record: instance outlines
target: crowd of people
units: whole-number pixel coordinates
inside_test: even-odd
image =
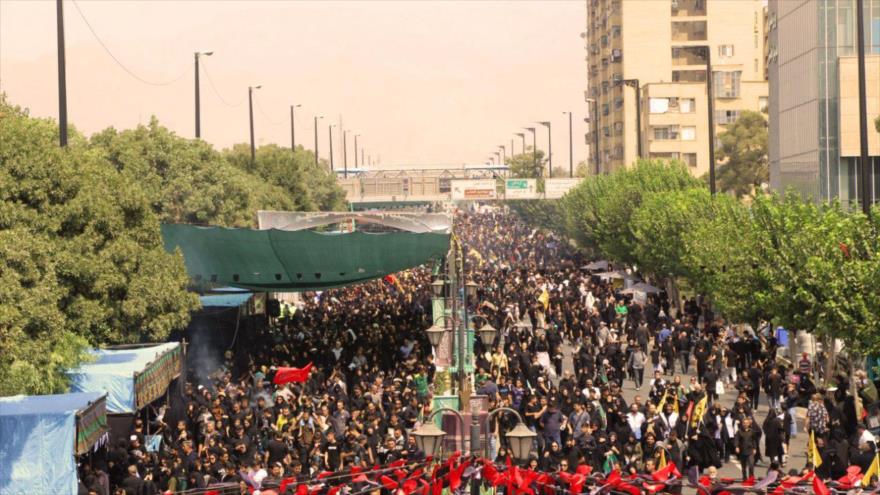
[[[853,464],[867,472],[876,454],[876,440],[856,411],[851,385],[865,406],[878,401],[875,387],[864,373],[816,378],[825,372],[825,359],[805,353],[792,360],[779,350],[778,333],[766,323],[756,328],[726,325],[705,302],[690,298],[679,312],[664,291],[641,298],[621,294],[620,279],[601,277],[583,267],[589,261],[565,240],[526,225],[517,216],[500,208],[455,212],[454,228],[466,256],[466,273],[478,286],[477,295],[467,302],[474,325],[489,323],[499,330],[493,343],[474,339],[474,392],[488,397],[489,410],[505,406],[519,412],[526,425],[537,434],[529,467],[548,473],[572,472],[586,464],[595,472],[652,473],[668,461],[684,468],[695,466],[711,479],[725,463],[739,463],[742,479],[755,475],[756,464],[783,475],[815,470],[822,478],[837,479]],[[81,493],[143,495],[222,487],[226,493],[278,493],[283,480],[306,481],[321,473],[425,461],[412,433],[431,413],[441,380],[425,330],[432,325],[432,268],[419,267],[397,275],[397,284],[381,280],[305,296],[294,312],[239,340],[218,369],[191,375],[183,388],[184,413],[172,421],[169,414],[136,422],[130,435],[107,448],[105,456],[81,468]],[[500,413],[488,424],[490,458],[504,464],[510,450],[505,436],[519,421],[513,413]],[[792,461],[789,445],[795,435],[810,435],[822,460],[821,465]],[[272,384],[276,367],[315,365],[305,383]],[[835,385],[824,389],[814,384],[826,381]]]

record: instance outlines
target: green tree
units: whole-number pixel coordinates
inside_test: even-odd
[[[296,194],[290,194],[284,188],[268,183],[262,178],[232,165],[206,142],[182,138],[160,125],[154,116],[148,125],[120,132],[109,128],[93,136],[90,141],[123,175],[136,182],[150,200],[153,208],[163,222],[249,227],[254,225],[254,212],[259,209],[297,210]]]
[[[273,144],[261,146],[256,150],[256,161],[251,160],[249,144],[237,144],[223,154],[231,165],[250,174],[258,179],[281,189],[293,200],[295,204],[285,209],[300,211],[324,210],[325,211],[345,209],[345,193],[337,184],[335,175],[329,171],[329,164],[322,160],[316,166],[314,162],[314,154],[298,146],[295,153],[288,149]]]
[[[190,312],[198,306],[198,297],[185,291],[188,280],[181,256],[164,252],[157,217],[143,185],[119,170],[73,128],[67,149],[57,147],[57,125],[49,120],[30,118],[25,111],[0,100],[0,278],[5,283],[0,311],[0,376],[4,377],[1,393],[44,393],[62,391],[66,382],[63,371],[83,359],[84,346],[160,340],[188,323]]]
[[[724,163],[719,166],[717,178],[720,191],[732,191],[738,197],[749,195],[762,184],[769,181],[769,169],[767,153],[768,143],[768,126],[765,118],[760,112],[744,111],[737,120],[718,136],[719,146],[717,159]]]
[[[638,242],[633,232],[631,224],[632,215],[640,206],[645,195],[654,192],[682,190],[700,186],[700,182],[680,163],[655,160],[640,160],[632,166],[609,175],[590,176],[585,179],[562,199],[566,220],[566,229],[570,237],[586,248],[597,248],[600,253],[612,260],[633,264],[639,262],[635,250]]]
[[[506,163],[510,169],[510,173],[512,177],[521,178],[538,178],[543,176],[543,172],[545,168],[546,163],[544,152],[539,149],[533,153],[530,146],[525,153],[517,154],[512,156],[507,159]]]

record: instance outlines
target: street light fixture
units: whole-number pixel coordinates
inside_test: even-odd
[[[441,279],[436,279],[431,285],[432,292],[435,297],[443,297],[444,289],[446,284],[445,280]]]
[[[521,462],[528,460],[534,440],[538,434],[532,432],[521,420],[506,436],[512,451],[514,458]]]
[[[194,80],[195,86],[195,136],[198,140],[200,137],[200,82],[199,57],[203,55],[206,56],[210,56],[214,53],[211,51],[207,51],[203,52],[194,52],[195,70],[195,76]]]
[[[435,324],[433,325],[425,331],[431,346],[435,348],[439,346],[446,331],[444,327]]]
[[[525,154],[526,150],[526,138],[525,133],[516,133],[514,134],[522,139],[522,154]]]
[[[497,147],[501,150],[502,154],[503,162],[502,160],[502,165],[506,164],[507,159],[506,152],[506,146],[504,145],[500,145]],[[511,150],[511,155],[512,153],[512,148]]]
[[[334,173],[334,165],[333,142],[333,136],[332,129],[337,126],[335,124],[331,124],[328,128],[329,134],[329,139],[330,171]]]
[[[475,297],[477,293],[478,285],[472,281],[469,281],[465,283],[465,291],[466,295],[470,298]]]
[[[492,325],[487,322],[478,331],[481,339],[486,347],[491,346],[494,341],[497,331]]]
[[[572,112],[568,111],[561,112],[568,115],[569,127],[569,178],[573,178],[573,137],[572,128],[573,130],[572,121]]]
[[[435,457],[439,454],[441,445],[446,433],[435,425],[432,421],[427,421],[421,425],[410,434],[415,437],[418,448],[427,456]]]

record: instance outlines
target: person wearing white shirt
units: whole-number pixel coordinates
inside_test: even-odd
[[[637,440],[641,440],[642,436],[642,426],[645,422],[646,418],[642,412],[638,408],[638,404],[632,404],[630,407],[630,412],[626,416],[626,420]]]

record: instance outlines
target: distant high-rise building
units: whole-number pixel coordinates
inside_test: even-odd
[[[632,163],[638,156],[640,135],[642,156],[648,158],[678,159],[687,164],[694,175],[702,175],[709,170],[709,135],[707,87],[707,49],[710,56],[713,77],[716,136],[745,110],[763,110],[767,105],[765,0],[587,0],[588,24],[585,36],[588,66],[588,113],[592,116],[590,129],[598,132],[599,164],[595,163],[596,152],[591,150],[591,170],[606,173]],[[585,143],[594,147],[595,135],[587,134]],[[598,115],[591,115],[594,101]],[[636,101],[637,91],[641,101]]]
[[[858,158],[860,154],[858,91],[856,0],[770,0],[768,7],[769,40],[768,65],[770,88],[770,137],[769,148],[771,189],[778,190],[792,188],[817,201],[839,200],[845,204],[858,199]],[[880,135],[874,127],[874,121],[880,114],[880,0],[862,0],[864,13],[869,151],[871,156],[874,186],[872,192],[874,199],[880,197]]]

